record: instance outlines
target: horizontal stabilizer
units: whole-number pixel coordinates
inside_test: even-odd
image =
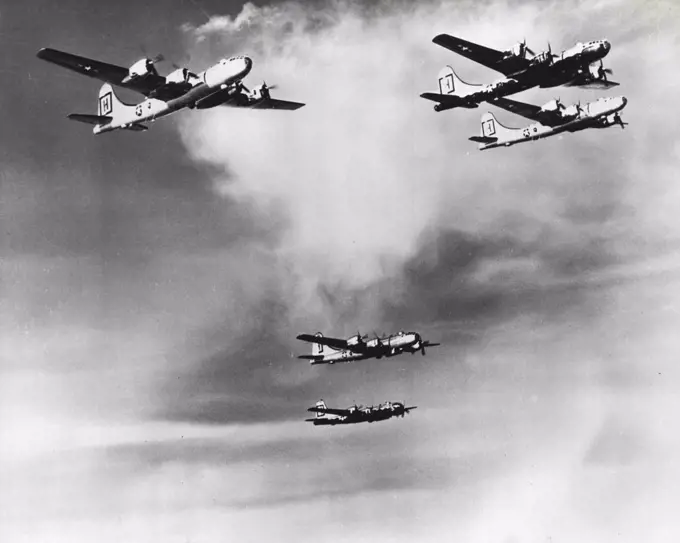
[[[461,102],[460,98],[454,96],[437,93],[427,92],[420,95],[424,99],[440,103],[455,105],[459,105]]]
[[[469,138],[471,141],[484,144],[493,143],[498,141],[498,137],[478,136],[474,136]],[[428,346],[434,346],[440,344],[432,344]]]
[[[460,107],[471,109],[477,108],[478,104],[467,100],[458,96],[438,93],[427,92],[420,94],[421,98],[436,102],[444,107],[439,111]]]
[[[583,88],[592,89],[602,90],[600,89],[608,89],[620,85],[620,83],[614,81],[604,80],[596,81],[591,83],[580,86]]]
[[[126,127],[125,128],[126,130],[137,131],[144,131],[148,130],[148,127],[144,125],[138,124],[133,124]]]
[[[87,114],[69,114],[68,117],[71,120],[89,124],[97,125],[102,124],[106,124],[112,120],[112,117],[108,116],[104,116]]]

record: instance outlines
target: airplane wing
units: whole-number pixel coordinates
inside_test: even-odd
[[[614,81],[606,80],[589,80],[584,78],[578,79],[565,83],[564,86],[571,87],[577,87],[589,89],[605,90],[620,85],[620,83]]]
[[[124,88],[138,92],[146,96],[166,85],[166,81],[164,77],[152,74],[124,83],[123,79],[129,75],[129,70],[126,68],[79,56],[49,48],[43,48],[37,53],[37,57],[83,75],[97,79]]]
[[[448,49],[469,59],[501,73],[506,76],[512,75],[529,67],[530,63],[527,59],[515,56],[509,56],[505,53],[458,38],[447,34],[439,34],[432,41],[436,44]]]
[[[342,416],[346,416],[350,413],[348,409],[339,409],[327,408],[315,407],[311,407],[307,409],[309,412],[313,412],[327,414]]]
[[[251,109],[266,109],[289,110],[293,111],[298,109],[304,106],[306,104],[297,102],[275,99],[271,98],[267,98],[253,105]]]
[[[276,99],[269,97],[252,96],[242,93],[229,96],[226,100],[220,99],[216,93],[216,99],[214,104],[204,106],[207,107],[212,107],[212,105],[219,105],[231,107],[257,109],[270,109],[294,111],[306,105],[307,104],[296,102]],[[210,97],[204,99],[206,102],[210,101]]]
[[[547,126],[558,126],[564,124],[564,121],[560,119],[559,115],[552,115],[542,111],[540,107],[535,105],[501,97],[491,101],[490,103],[507,111],[511,112]]]
[[[344,350],[349,348],[346,340],[337,338],[333,338],[322,336],[317,336],[309,334],[302,334],[297,336],[297,339],[307,342],[315,343],[327,346],[336,349],[340,349]]]
[[[513,100],[506,98],[499,97],[491,101],[490,103],[505,110],[538,122],[541,121],[540,116],[541,108],[535,105]]]

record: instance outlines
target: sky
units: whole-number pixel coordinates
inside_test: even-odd
[[[4,543],[52,542],[373,541],[463,541],[471,543],[677,542],[677,515],[680,445],[674,417],[679,410],[680,240],[680,135],[673,115],[680,79],[677,73],[679,7],[672,1],[601,0],[591,1],[256,2],[190,1],[102,4],[36,1],[0,4],[0,109],[1,294],[0,332],[0,538]],[[492,82],[499,75],[430,43],[442,31],[502,50],[525,38],[533,50],[570,48],[575,42],[606,38],[613,44],[605,63],[621,86],[608,91],[566,88],[528,90],[515,98],[540,105],[559,96],[566,103],[624,94],[626,129],[593,130],[482,153],[467,138],[478,133],[480,116],[491,106],[438,113],[418,94],[436,89],[436,72],[449,63],[466,82]],[[255,62],[246,84],[278,84],[275,96],[308,104],[297,112],[215,110],[182,112],[156,122],[148,132],[93,135],[86,125],[68,122],[66,114],[95,112],[98,83],[36,59],[40,47],[52,47],[125,66],[159,52],[172,62],[200,71],[223,57],[247,53]],[[296,358],[310,349],[294,336],[319,331],[338,337],[403,330],[415,330],[442,346],[420,355],[319,367]],[[330,428],[308,426],[306,408],[322,398],[332,407],[400,400],[419,407],[407,417],[375,424]],[[495,110],[501,123],[521,128],[525,119]]]

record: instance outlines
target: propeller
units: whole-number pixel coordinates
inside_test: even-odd
[[[523,40],[523,46],[526,52],[527,52],[533,56],[535,56],[535,52],[530,48],[526,45],[526,37],[524,37]]]
[[[400,415],[401,418],[403,418],[405,414],[409,414],[411,410],[418,408],[415,406],[406,407],[406,402],[402,402],[401,405],[402,409],[403,409]]]
[[[147,64],[152,65],[165,61],[165,56],[161,53],[157,53],[154,57],[150,57],[144,45],[140,43],[140,49],[147,61]]]
[[[622,118],[620,117],[619,113],[616,113],[614,117],[614,122],[620,125],[622,129],[625,129],[625,127],[628,123],[623,122]]]
[[[599,66],[598,73],[600,77],[601,78],[605,81],[607,81],[607,75],[612,75],[613,71],[612,70],[608,68],[604,68],[602,59],[600,59],[599,62]]]
[[[583,108],[582,110],[580,99],[576,104],[576,108],[578,113],[581,114],[583,113]]]
[[[270,90],[277,88],[276,84],[269,86],[267,85],[266,81],[263,80],[263,82],[259,89],[260,94],[262,98],[266,98],[265,99],[270,97]]]

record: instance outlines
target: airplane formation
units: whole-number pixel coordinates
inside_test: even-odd
[[[565,108],[558,99],[552,100],[541,107],[504,98],[532,88],[551,88],[559,86],[605,89],[620,85],[607,77],[612,71],[603,67],[603,59],[611,49],[611,45],[606,39],[577,44],[558,54],[553,53],[550,44],[544,52],[536,54],[526,45],[526,41],[519,42],[506,51],[499,51],[446,34],[440,34],[433,39],[434,43],[498,72],[505,76],[493,83],[484,85],[467,83],[460,79],[451,66],[447,66],[440,71],[438,77],[439,93],[427,92],[421,94],[422,98],[435,102],[434,111],[439,112],[456,108],[474,109],[485,102],[535,121],[525,128],[514,129],[503,126],[490,111],[483,115],[481,121],[481,135],[468,138],[480,144],[479,150],[511,146],[521,142],[533,141],[566,132],[574,132],[590,128],[605,128],[616,125],[624,128],[626,124],[621,120],[620,113],[627,103],[625,96],[604,98],[581,107],[580,103]]]
[[[490,111],[481,117],[480,135],[468,138],[484,150],[536,140],[567,132],[576,132],[590,128],[625,127],[620,115],[627,102],[625,96],[606,97],[583,105],[579,103],[566,106],[557,98],[538,106],[506,97],[533,88],[552,88],[560,86],[608,89],[620,84],[607,79],[612,70],[603,68],[603,59],[612,49],[607,39],[578,44],[555,55],[550,47],[536,55],[523,40],[504,52],[446,34],[440,34],[433,39],[434,43],[500,73],[503,77],[490,84],[469,84],[460,79],[451,66],[444,67],[438,74],[438,92],[424,92],[420,97],[436,103],[433,108],[437,112],[458,108],[474,109],[484,102],[534,121],[524,128],[510,128],[501,124]],[[118,130],[145,131],[148,123],[183,109],[200,110],[223,106],[254,109],[297,110],[306,104],[272,98],[270,86],[265,83],[251,90],[242,82],[252,69],[253,60],[246,56],[227,57],[197,74],[186,68],[177,68],[166,76],[161,76],[155,66],[163,57],[139,59],[128,68],[44,47],[37,54],[38,58],[78,73],[105,82],[99,91],[96,114],[75,113],[68,115],[69,119],[93,125],[94,135]],[[321,333],[297,335],[297,339],[312,344],[312,353],[297,358],[309,360],[311,365],[350,363],[368,359],[389,358],[406,353],[426,355],[426,348],[441,345],[423,339],[419,333],[402,331],[397,334],[371,338],[359,333],[346,339],[326,337]],[[377,406],[364,407],[355,405],[345,409],[328,408],[322,399],[307,411],[316,413],[316,417],[305,420],[315,425],[341,425],[381,421],[407,414],[418,406],[407,407],[403,402],[386,402]],[[125,104],[114,92],[113,86],[138,92],[145,98],[137,104]]]

